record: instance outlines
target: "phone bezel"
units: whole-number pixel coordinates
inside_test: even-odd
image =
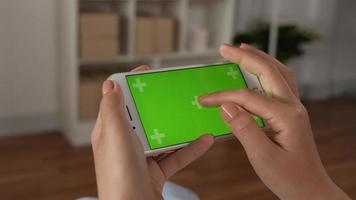
[[[146,156],[158,155],[165,152],[169,152],[183,147],[189,144],[190,142],[185,143],[151,150],[143,127],[131,93],[128,84],[126,80],[126,76],[129,75],[143,74],[147,73],[165,71],[172,71],[178,69],[185,69],[203,67],[208,67],[213,65],[217,65],[230,64],[226,62],[224,63],[217,63],[206,65],[208,64],[193,65],[165,68],[155,69],[144,71],[119,73],[111,75],[108,79],[115,81],[119,84],[122,90],[124,95],[126,115],[128,120],[131,124],[132,128],[135,129],[134,133],[136,133],[143,146]],[[259,92],[264,95],[266,94],[257,76],[254,75],[246,71],[240,67],[240,69],[245,79],[248,88]],[[225,139],[231,138],[233,134],[228,134],[230,135],[216,136],[215,138],[220,140]],[[262,119],[266,129],[269,125]]]

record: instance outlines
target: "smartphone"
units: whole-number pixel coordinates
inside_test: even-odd
[[[220,108],[218,107],[213,108],[200,105],[198,100],[199,96],[215,92],[227,90],[236,90],[244,88],[248,88],[262,94],[265,93],[259,81],[258,77],[241,69],[238,64],[232,63],[220,63],[222,64],[200,65],[168,68],[136,72],[120,73],[111,75],[109,79],[117,82],[122,88],[125,98],[125,106],[127,117],[135,133],[139,138],[143,146],[147,156],[156,155],[178,149],[188,144],[197,139],[204,134],[212,134],[217,139],[227,138],[232,136],[231,131],[221,117]],[[266,125],[264,120],[258,116],[254,116],[256,123],[263,129]]]

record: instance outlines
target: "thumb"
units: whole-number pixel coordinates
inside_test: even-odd
[[[222,115],[225,120],[235,136],[237,137],[243,146],[247,154],[250,159],[255,156],[259,156],[266,153],[268,154],[272,152],[276,146],[265,134],[258,126],[257,124],[250,114],[238,105],[231,103],[224,103],[221,107],[222,111]]]
[[[100,106],[100,113],[101,121],[103,128],[109,132],[117,133],[123,132],[124,128],[125,130],[130,127],[124,113],[124,97],[121,89],[118,84],[114,81],[106,80],[103,85],[102,93],[103,91],[103,97]]]

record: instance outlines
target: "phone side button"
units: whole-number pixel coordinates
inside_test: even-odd
[[[130,119],[132,122],[132,117],[128,107],[126,104],[126,109],[128,113]]]

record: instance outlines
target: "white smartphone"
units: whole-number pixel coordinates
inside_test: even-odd
[[[200,65],[168,68],[136,72],[120,73],[111,75],[109,79],[117,82],[122,88],[125,98],[125,106],[127,117],[131,125],[141,142],[147,156],[156,155],[178,149],[190,143],[205,134],[211,134],[218,139],[228,138],[232,136],[231,131],[222,119],[219,108],[205,107],[199,104],[198,100],[199,96],[219,91],[247,88],[263,94],[265,94],[259,80],[256,76],[241,69],[238,64],[232,63],[220,63],[222,64]],[[254,116],[257,124],[262,128],[266,127],[264,120],[258,116]]]

